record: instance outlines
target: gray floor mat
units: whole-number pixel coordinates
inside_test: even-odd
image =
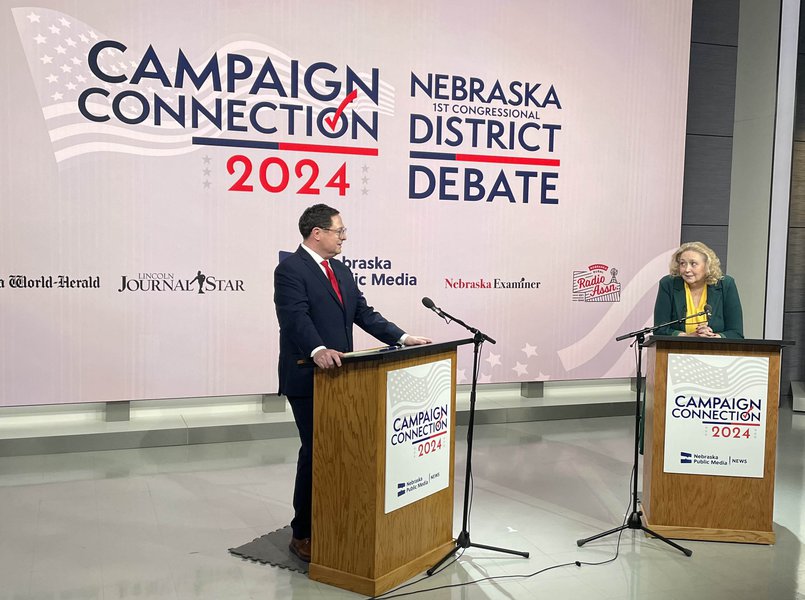
[[[289,544],[292,534],[290,525],[286,527],[264,535],[238,547],[228,549],[231,554],[250,560],[307,574],[308,570],[308,564],[300,559],[289,550]]]

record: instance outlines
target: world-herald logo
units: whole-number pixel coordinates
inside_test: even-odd
[[[588,302],[620,302],[621,284],[617,281],[618,269],[609,267],[604,264],[597,263],[591,265],[585,270],[573,271],[573,278],[572,297],[573,301]]]
[[[7,277],[7,282],[5,278],[0,277],[0,288],[5,288],[7,283],[8,287],[14,289],[100,289],[100,275],[94,275],[78,277],[63,274],[57,275],[44,275],[40,274],[32,276],[28,275],[13,274]]]

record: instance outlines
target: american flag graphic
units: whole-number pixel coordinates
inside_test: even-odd
[[[209,77],[198,91],[186,77],[186,88],[165,88],[155,79],[147,78],[133,86],[128,79],[123,83],[111,84],[96,77],[88,66],[88,52],[99,41],[118,38],[105,35],[77,18],[58,11],[39,7],[19,7],[12,11],[38,95],[53,147],[57,164],[92,152],[121,153],[145,156],[169,156],[185,154],[199,150],[192,143],[192,137],[222,137],[222,132],[214,125],[205,121],[195,129],[170,121],[157,125],[147,119],[137,124],[128,124],[114,117],[104,122],[92,122],[79,112],[78,98],[87,88],[100,87],[109,91],[109,97],[91,96],[87,104],[88,110],[95,115],[112,115],[111,104],[116,93],[134,89],[148,99],[158,95],[177,111],[180,102],[192,96],[212,112],[217,100],[258,98],[248,94],[250,84],[246,81],[232,93],[214,90]],[[279,50],[258,41],[241,40],[228,43],[194,60],[193,70],[199,74],[216,52],[222,79],[227,76],[226,57],[230,52],[246,56],[259,68],[269,57],[287,90],[290,86],[291,58]],[[149,43],[138,45],[119,40],[128,47],[125,53],[109,48],[100,53],[98,65],[106,74],[132,76]],[[391,85],[381,80],[378,106],[362,94],[346,110],[361,113],[394,114],[395,90]],[[341,97],[324,103],[301,92],[294,104],[312,107],[317,110],[338,106]],[[144,111],[140,101],[126,97],[120,104],[120,112],[132,120]],[[259,95],[259,101],[288,102],[273,91],[263,90]],[[170,77],[176,74],[175,61],[177,49],[163,65]],[[313,83],[324,89],[324,77],[313,77]],[[368,79],[369,73],[357,73]]]
[[[422,375],[416,376],[405,369],[389,372],[387,383],[388,396],[393,414],[397,415],[403,412],[420,410],[424,407],[433,406],[450,401],[450,361],[440,361],[429,364],[427,369]]]
[[[684,386],[686,390],[692,393],[710,394],[719,393],[727,394],[735,390],[741,390],[756,386],[766,389],[768,374],[768,359],[764,357],[741,357],[740,361],[733,360],[726,366],[716,366],[708,363],[700,357],[692,355],[684,355],[672,354],[669,358],[668,374],[669,386]]]

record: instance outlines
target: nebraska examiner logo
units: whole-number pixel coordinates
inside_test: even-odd
[[[620,302],[621,285],[617,280],[618,269],[610,268],[606,265],[598,263],[589,266],[587,270],[573,272],[573,301],[592,302]]]
[[[138,273],[136,277],[123,275],[121,279],[121,285],[117,292],[180,292],[200,294],[222,292],[244,292],[244,280],[222,278],[206,274],[199,269],[193,277],[177,277],[173,272],[150,272]]]
[[[448,289],[515,289],[534,290],[539,289],[541,282],[523,277],[512,279],[507,279],[495,277],[482,277],[474,279],[465,279],[461,277],[444,277],[444,286]]]

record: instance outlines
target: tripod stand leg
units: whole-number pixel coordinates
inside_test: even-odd
[[[427,575],[431,576],[437,571],[439,567],[443,564],[457,552],[461,546],[458,545],[453,548],[442,558],[439,561],[426,571]]]
[[[577,540],[577,546],[580,547],[589,542],[609,535],[613,533],[616,533],[626,529],[630,529],[628,525],[623,525],[587,538]]]
[[[530,556],[529,552],[502,548],[493,546],[474,543],[470,543],[470,547],[474,547],[484,549],[515,555],[527,558]]]
[[[692,556],[693,552],[692,550],[685,548],[669,539],[663,536],[658,534],[652,530],[642,525],[641,529],[652,537],[656,538],[677,549],[689,557]]]

